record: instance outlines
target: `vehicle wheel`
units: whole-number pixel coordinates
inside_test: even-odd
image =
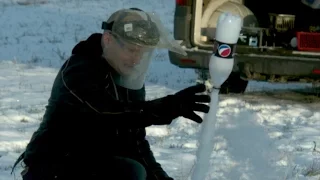
[[[229,77],[222,85],[220,90],[220,94],[237,93],[244,93],[248,84],[248,81],[246,80],[241,79],[240,74],[238,73],[232,72]],[[201,83],[206,85],[208,91],[210,92],[213,86],[212,85],[210,79],[210,75],[208,71],[209,70],[196,70],[196,72],[198,75],[197,83]]]

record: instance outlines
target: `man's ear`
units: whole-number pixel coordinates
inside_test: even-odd
[[[112,39],[112,37],[110,33],[108,32],[104,32],[102,36],[104,44],[107,45],[109,45],[111,43]]]

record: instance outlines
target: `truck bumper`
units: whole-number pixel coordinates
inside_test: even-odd
[[[282,82],[292,81],[299,82],[309,82],[320,81],[320,55],[316,56],[308,55],[310,56],[292,55],[288,56],[276,55],[268,55],[267,53],[261,54],[247,53],[249,54],[236,54],[233,72],[240,72],[242,78],[250,80],[264,80]],[[212,51],[203,50],[185,49],[188,55],[185,57],[169,51],[169,58],[171,63],[179,67],[184,68],[201,69],[208,70],[208,67]]]

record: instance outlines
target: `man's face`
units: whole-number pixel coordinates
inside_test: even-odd
[[[110,41],[109,41],[108,45],[108,49],[109,49],[106,55],[106,56],[110,58],[109,60],[111,64],[120,74],[125,75],[129,75],[134,72],[135,68],[141,61],[143,57],[144,53],[148,53],[148,48],[145,48],[125,41],[115,35],[111,35]]]

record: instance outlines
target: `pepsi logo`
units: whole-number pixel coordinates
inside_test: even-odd
[[[231,47],[230,46],[226,44],[223,44],[218,47],[218,52],[221,57],[228,57],[231,53]]]

